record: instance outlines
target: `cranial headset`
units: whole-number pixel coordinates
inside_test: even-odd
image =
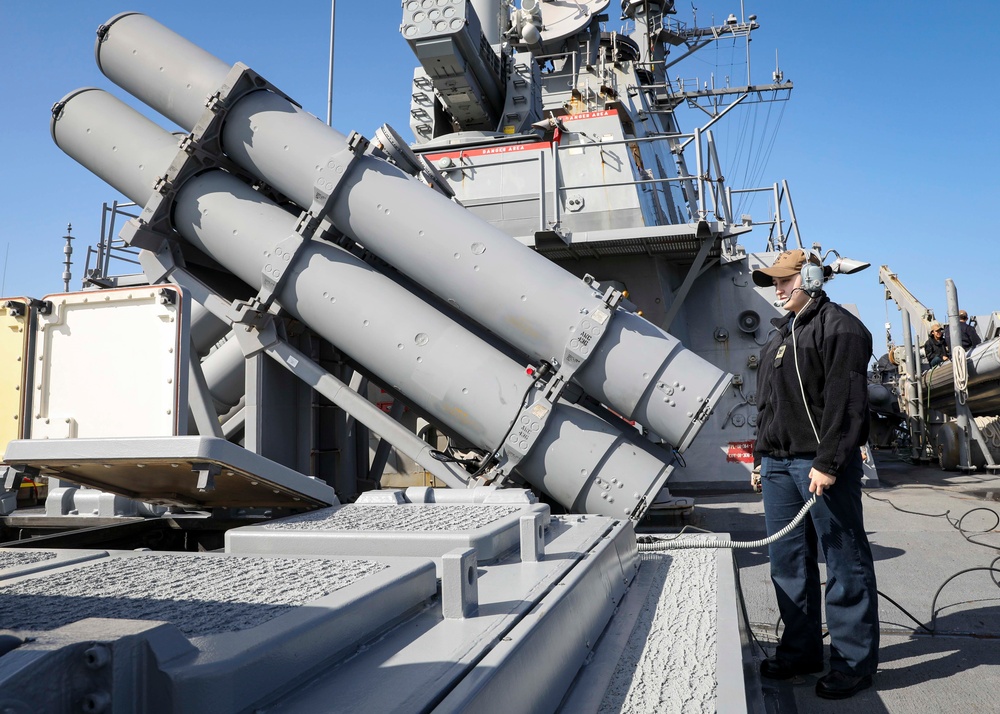
[[[802,280],[802,290],[812,298],[818,297],[823,288],[824,280],[824,266],[811,262],[810,258],[814,257],[816,253],[810,252],[800,272]]]

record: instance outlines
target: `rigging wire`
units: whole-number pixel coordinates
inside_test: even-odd
[[[784,113],[786,108],[786,104],[782,103],[776,120],[771,131],[771,136],[762,160],[760,163],[759,170],[753,183],[757,184],[762,180],[764,172],[770,160],[778,135],[779,135]]]
[[[774,102],[768,102],[768,110],[761,133],[761,139],[757,146],[757,155],[754,161],[754,166],[750,174],[749,185],[755,187],[760,183],[770,159],[780,128],[786,105],[783,102],[776,120],[772,125],[771,116]],[[750,210],[758,194],[744,194],[747,211]],[[771,125],[769,140],[766,136]]]
[[[755,186],[756,182],[754,177],[760,173],[759,171],[762,151],[764,150],[764,138],[766,135],[767,128],[770,124],[772,109],[772,103],[768,102],[759,135],[760,139],[754,142],[754,146],[752,151],[753,155],[752,159],[748,164],[748,172],[745,178],[750,186]]]
[[[735,173],[744,162],[743,155],[745,150],[748,150],[749,144],[747,140],[747,136],[750,128],[750,123],[756,111],[756,107],[741,107],[739,110],[742,115],[742,120],[738,137],[736,141],[737,152],[732,164],[734,168],[731,173]],[[745,194],[741,194],[739,200],[741,205],[745,198]]]
[[[741,183],[742,186],[749,186],[749,180],[750,166],[752,159],[752,144],[747,146],[747,153],[745,161],[743,163]],[[757,124],[760,112],[760,106],[755,104],[751,112],[752,117],[749,125],[751,142],[757,134]],[[741,211],[747,200],[748,194],[741,194],[740,203]]]

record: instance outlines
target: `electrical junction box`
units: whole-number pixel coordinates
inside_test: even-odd
[[[27,298],[0,298],[0,459],[9,441],[25,438],[27,400],[29,393],[27,389],[28,373],[30,365],[30,328],[34,310]]]
[[[52,305],[50,313],[38,316],[35,332],[32,439],[46,439],[184,435],[187,431],[188,323],[181,289],[171,286],[147,286],[50,295],[43,299]]]

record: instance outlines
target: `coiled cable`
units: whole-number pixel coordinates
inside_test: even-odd
[[[958,400],[960,404],[965,404],[968,397],[968,366],[965,348],[960,345],[956,345],[952,349],[953,378],[955,388],[958,394]]]
[[[973,539],[974,536],[995,532],[996,527],[1000,525],[1000,514],[988,507],[977,507],[971,509],[958,518],[953,517],[950,510],[940,513],[927,513],[905,509],[898,506],[888,498],[881,498],[865,493],[868,498],[887,504],[894,509],[902,513],[934,518],[943,518],[962,535],[965,540],[971,544],[986,547],[996,551],[996,544],[981,542]],[[925,631],[932,635],[937,635],[937,618],[941,609],[937,605],[938,600],[945,587],[959,576],[972,572],[989,572],[991,581],[1000,588],[999,569],[1000,556],[996,556],[988,566],[971,567],[958,571],[945,580],[936,591],[931,604],[931,620],[929,626],[922,623],[893,599],[879,591],[879,595],[889,601]],[[984,511],[992,515],[994,523],[990,526],[973,531],[963,527],[964,520],[971,514]]]
[[[668,538],[653,536],[644,536],[639,539],[638,546],[639,552],[655,552],[676,549],[706,549],[710,548],[757,549],[768,545],[784,537],[802,522],[808,512],[817,502],[817,498],[815,494],[807,501],[792,521],[783,528],[767,538],[755,541],[733,541],[728,539],[714,541],[700,540],[696,541],[688,540],[677,540],[681,534]]]
[[[1000,450],[1000,421],[995,417],[980,416],[973,418],[981,434],[990,447]]]

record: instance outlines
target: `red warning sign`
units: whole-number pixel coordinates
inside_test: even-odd
[[[600,110],[596,111],[584,112],[571,115],[565,115],[559,118],[563,121],[570,121],[610,116],[616,116],[618,112],[615,110]]]
[[[754,440],[745,441],[729,442],[726,458],[727,462],[738,463],[747,463],[752,464],[754,460],[753,454],[754,444]]]

